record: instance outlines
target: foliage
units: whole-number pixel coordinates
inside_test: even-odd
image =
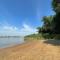
[[[52,0],[52,4],[53,10],[57,13],[59,13],[60,11],[60,0]]]
[[[25,37],[25,41],[30,41],[41,40],[50,39],[54,39],[56,35],[56,39],[57,37],[57,35],[53,34],[43,33],[45,34],[39,33],[41,34],[33,34],[26,36]]]
[[[40,34],[35,34],[27,36],[25,37],[32,38],[34,40],[35,39],[39,40],[40,39],[60,39],[60,0],[52,0],[52,2],[53,12],[54,10],[56,14],[52,16],[44,16],[42,19],[43,23],[42,27],[38,27],[37,30],[38,28],[38,33]]]
[[[31,41],[40,40],[44,40],[44,36],[43,38],[42,34],[32,34],[24,37],[26,38],[23,40],[27,41]]]
[[[54,18],[53,23],[54,21],[53,25],[54,23],[54,31],[56,34],[60,34],[60,13],[57,13]]]
[[[60,24],[60,0],[53,0],[52,3],[53,10],[55,11],[56,15],[50,16],[45,16],[42,18],[43,24],[43,26],[38,29],[39,34],[40,33],[44,33],[55,34],[60,34],[60,26],[59,28]]]
[[[55,29],[53,29],[55,34],[60,34],[60,26],[59,28],[60,24],[60,0],[53,0],[52,3],[53,9],[56,13],[56,15],[55,15],[53,20],[54,28]]]
[[[44,16],[42,20],[43,22],[43,26],[42,27],[38,27],[38,32],[41,33],[52,33],[53,25],[52,20],[53,22],[53,16]]]

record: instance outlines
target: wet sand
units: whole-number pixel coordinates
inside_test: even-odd
[[[22,44],[12,47],[1,49],[0,50],[0,60],[60,60],[60,46],[56,46],[51,44],[44,43],[44,41],[40,40],[42,41],[35,41],[29,42]]]

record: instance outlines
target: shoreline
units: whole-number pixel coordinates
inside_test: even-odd
[[[22,44],[17,45],[12,47],[1,49],[0,50],[0,60],[60,60],[60,47],[59,49],[60,45],[59,47],[57,46],[56,46],[49,44],[43,42],[46,40],[40,40],[36,41],[29,41],[28,43],[28,41]]]

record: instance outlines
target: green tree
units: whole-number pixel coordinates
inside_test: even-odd
[[[55,14],[53,21],[54,27],[53,31],[54,29],[54,33],[59,34],[60,34],[60,0],[53,0],[52,3],[53,10],[55,11],[56,15]]]
[[[52,0],[52,4],[53,10],[57,13],[59,13],[60,11],[60,0]]]
[[[44,16],[42,20],[43,21],[43,25],[44,29],[47,33],[51,33],[53,26],[52,27],[53,22],[52,24],[53,18],[53,16]]]
[[[60,13],[59,13],[57,14],[56,14],[53,20],[53,23],[54,29],[53,29],[55,34],[60,34]]]
[[[42,18],[43,24],[43,26],[42,27],[38,27],[38,32],[41,33],[52,33],[52,28],[53,28],[52,24],[53,16],[45,16]]]

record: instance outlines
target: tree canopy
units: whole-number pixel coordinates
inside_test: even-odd
[[[45,33],[50,33],[54,34],[52,33],[59,34],[60,34],[60,0],[52,0],[52,4],[53,12],[54,10],[56,14],[52,16],[45,16],[42,18],[43,24],[43,26],[38,29],[39,31],[37,32],[42,33],[40,32]]]
[[[60,0],[52,0],[52,7],[55,12],[58,13],[60,12]]]
[[[39,33],[51,33],[52,31],[53,25],[52,27],[53,22],[52,24],[53,18],[53,16],[45,16],[42,18],[43,24],[43,26],[39,28]]]
[[[56,34],[60,34],[60,0],[53,0],[52,2],[53,10],[55,11],[56,15],[55,15],[53,20],[54,24],[54,31]]]

